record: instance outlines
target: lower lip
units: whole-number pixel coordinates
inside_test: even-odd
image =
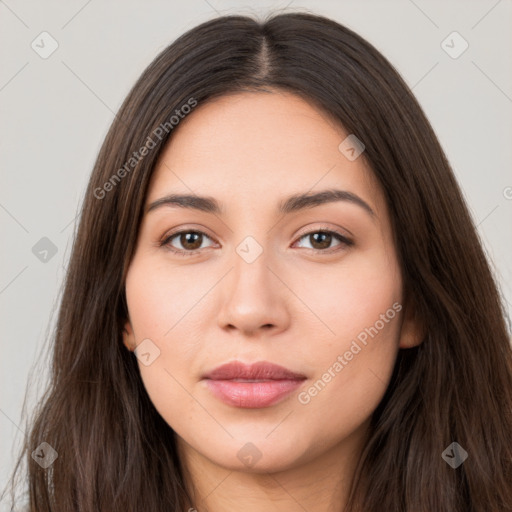
[[[213,380],[207,379],[206,382],[209,389],[215,396],[225,403],[232,406],[243,408],[261,408],[270,406],[275,404],[282,400],[300,386],[304,380],[275,380],[255,382],[242,382],[230,380]]]

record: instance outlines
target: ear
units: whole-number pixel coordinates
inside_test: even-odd
[[[122,334],[123,336],[123,343],[125,346],[129,351],[133,351],[134,350],[136,346],[134,333],[130,321],[127,319],[124,326]]]
[[[404,310],[401,329],[400,333],[399,348],[404,349],[411,348],[420,345],[423,341],[426,334],[426,330],[423,322],[418,313],[416,305],[413,301],[408,301]]]

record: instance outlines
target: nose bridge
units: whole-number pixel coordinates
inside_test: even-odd
[[[235,249],[230,262],[232,269],[225,282],[221,311],[219,315],[219,322],[222,327],[236,328],[247,333],[271,326],[275,329],[284,328],[288,320],[288,314],[285,302],[284,287],[271,269],[273,258],[270,249],[266,248],[252,237],[246,237]]]
[[[236,247],[235,254],[233,258],[233,278],[236,291],[246,291],[250,288],[254,292],[270,293],[271,282],[269,284],[269,276],[272,257],[271,256],[268,248],[264,249],[253,237],[248,237]]]

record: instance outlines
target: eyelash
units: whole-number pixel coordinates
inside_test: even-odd
[[[166,236],[157,244],[161,247],[165,247],[170,251],[179,256],[187,257],[196,255],[202,249],[188,250],[184,250],[178,249],[170,245],[170,242],[179,235],[192,233],[199,234],[211,239],[207,234],[199,230],[191,229],[186,229],[172,233],[168,236]],[[341,246],[349,247],[354,245],[354,242],[338,232],[327,228],[320,228],[303,234],[296,240],[298,241],[308,236],[319,233],[332,235],[339,241]],[[325,253],[330,254],[339,250],[341,250],[339,245],[335,248],[323,249],[313,249],[305,248],[316,253]]]

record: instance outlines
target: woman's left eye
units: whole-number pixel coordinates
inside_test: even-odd
[[[175,233],[165,238],[160,244],[160,246],[165,246],[175,253],[181,255],[192,255],[201,249],[205,239],[212,239],[203,232],[195,230],[184,230]],[[333,252],[328,249],[333,249],[332,243],[336,241],[339,242],[333,247],[345,246],[345,247],[353,245],[352,241],[339,233],[331,230],[321,229],[322,230],[312,231],[301,236],[297,240],[307,239],[311,246],[306,248],[319,252]],[[174,242],[180,243],[181,247],[175,247]]]
[[[337,240],[338,244],[333,247],[344,246],[349,246],[353,245],[353,241],[349,239],[337,232],[329,230],[321,229],[322,230],[313,231],[302,235],[298,240],[306,239],[309,240],[311,247],[307,247],[313,250],[323,252],[332,252],[327,249],[333,249],[332,242]]]

